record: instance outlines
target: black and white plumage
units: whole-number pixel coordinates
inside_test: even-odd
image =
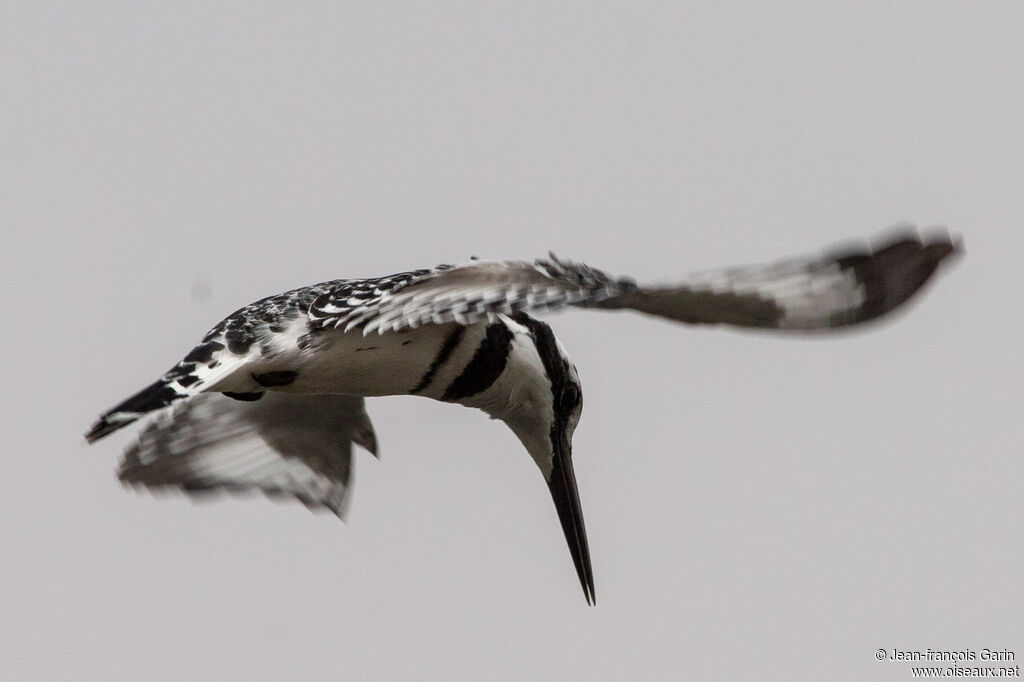
[[[257,401],[239,401],[210,391],[178,403],[157,416],[126,451],[118,474],[124,483],[155,488],[174,486],[193,492],[218,490],[243,491],[258,489],[271,496],[292,496],[310,507],[324,507],[343,517],[348,500],[352,445],[356,443],[376,455],[376,437],[361,397],[342,395],[301,395],[270,392]]]
[[[477,260],[372,279],[331,281],[269,297],[242,308],[216,325],[190,353],[157,381],[102,415],[85,436],[91,443],[149,413],[159,411],[123,457],[119,474],[126,483],[151,487],[173,487],[188,491],[257,489],[343,514],[347,500],[353,442],[376,454],[376,437],[364,407],[364,396],[411,394],[476,407],[505,422],[517,435],[547,480],[588,603],[594,600],[593,574],[571,457],[571,440],[582,410],[582,394],[577,372],[548,325],[527,314],[567,307],[633,310],[682,322],[797,331],[828,331],[875,319],[907,301],[960,246],[942,231],[923,238],[907,230],[889,235],[877,246],[759,266],[712,271],[658,286],[644,286],[556,256],[531,262]]]

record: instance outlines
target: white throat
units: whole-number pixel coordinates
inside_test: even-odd
[[[520,440],[547,479],[551,471],[552,461],[552,446],[550,435],[553,418],[553,401],[550,382],[528,329],[514,321],[503,316],[502,320],[513,333],[508,359],[504,370],[493,384],[484,391],[460,401],[461,404],[483,410],[493,419],[500,419],[508,425]]]

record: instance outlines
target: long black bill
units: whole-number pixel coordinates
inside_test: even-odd
[[[565,537],[567,541],[580,582],[589,605],[596,604],[592,566],[584,522],[572,463],[570,446],[566,438],[556,436],[551,476],[548,483]]]

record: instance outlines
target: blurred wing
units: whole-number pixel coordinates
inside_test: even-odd
[[[343,517],[348,498],[353,442],[376,454],[376,438],[361,397],[334,395],[293,395],[269,391],[253,403],[235,400],[218,393],[204,393],[161,414],[141,433],[138,442],[126,449],[118,476],[125,483],[153,488],[175,487],[190,493],[218,489],[235,491],[258,489],[269,495],[294,497],[310,508],[323,507]]]
[[[770,265],[735,268],[693,275],[670,285],[640,288],[593,303],[594,307],[609,309],[630,309],[686,323],[728,324],[745,327],[799,330],[828,330],[868,321],[889,312],[911,298],[933,274],[941,262],[962,248],[945,233],[935,233],[923,239],[914,230],[891,233],[873,248],[866,245],[829,255],[789,260]]]
[[[800,330],[827,330],[867,321],[889,312],[909,299],[933,274],[941,261],[961,249],[946,233],[934,233],[923,240],[913,229],[892,232],[873,248],[865,245],[838,253],[794,259],[773,264],[727,269],[692,275],[672,284],[639,288],[631,278],[615,278],[584,264],[561,260],[554,256],[531,263],[514,261],[478,261],[424,271],[363,303],[345,287],[320,295],[309,308],[311,326],[320,329],[362,329],[363,333],[398,331],[432,323],[472,324],[500,314],[512,314],[522,311],[541,312],[573,306],[607,309],[629,309],[686,323],[721,323],[745,327]]]

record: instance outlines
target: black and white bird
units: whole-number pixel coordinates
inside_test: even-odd
[[[534,461],[548,484],[587,602],[594,603],[594,576],[572,462],[571,441],[582,411],[582,391],[576,369],[549,326],[527,314],[570,306],[606,310],[633,310],[681,322],[804,332],[838,329],[877,318],[906,302],[961,245],[942,231],[922,238],[912,229],[888,234],[880,243],[828,255],[703,273],[661,286],[644,286],[553,255],[531,262],[474,260],[371,279],[339,279],[281,293],[243,307],[215,326],[194,349],[156,381],[102,415],[85,436],[91,443],[153,411],[158,413],[124,454],[118,474],[122,482],[154,488],[176,487],[186,491],[259,489],[270,495],[295,497],[311,508],[325,508],[342,517],[348,500],[353,442],[377,455],[377,438],[364,407],[364,396],[416,395],[480,409],[510,426]]]

